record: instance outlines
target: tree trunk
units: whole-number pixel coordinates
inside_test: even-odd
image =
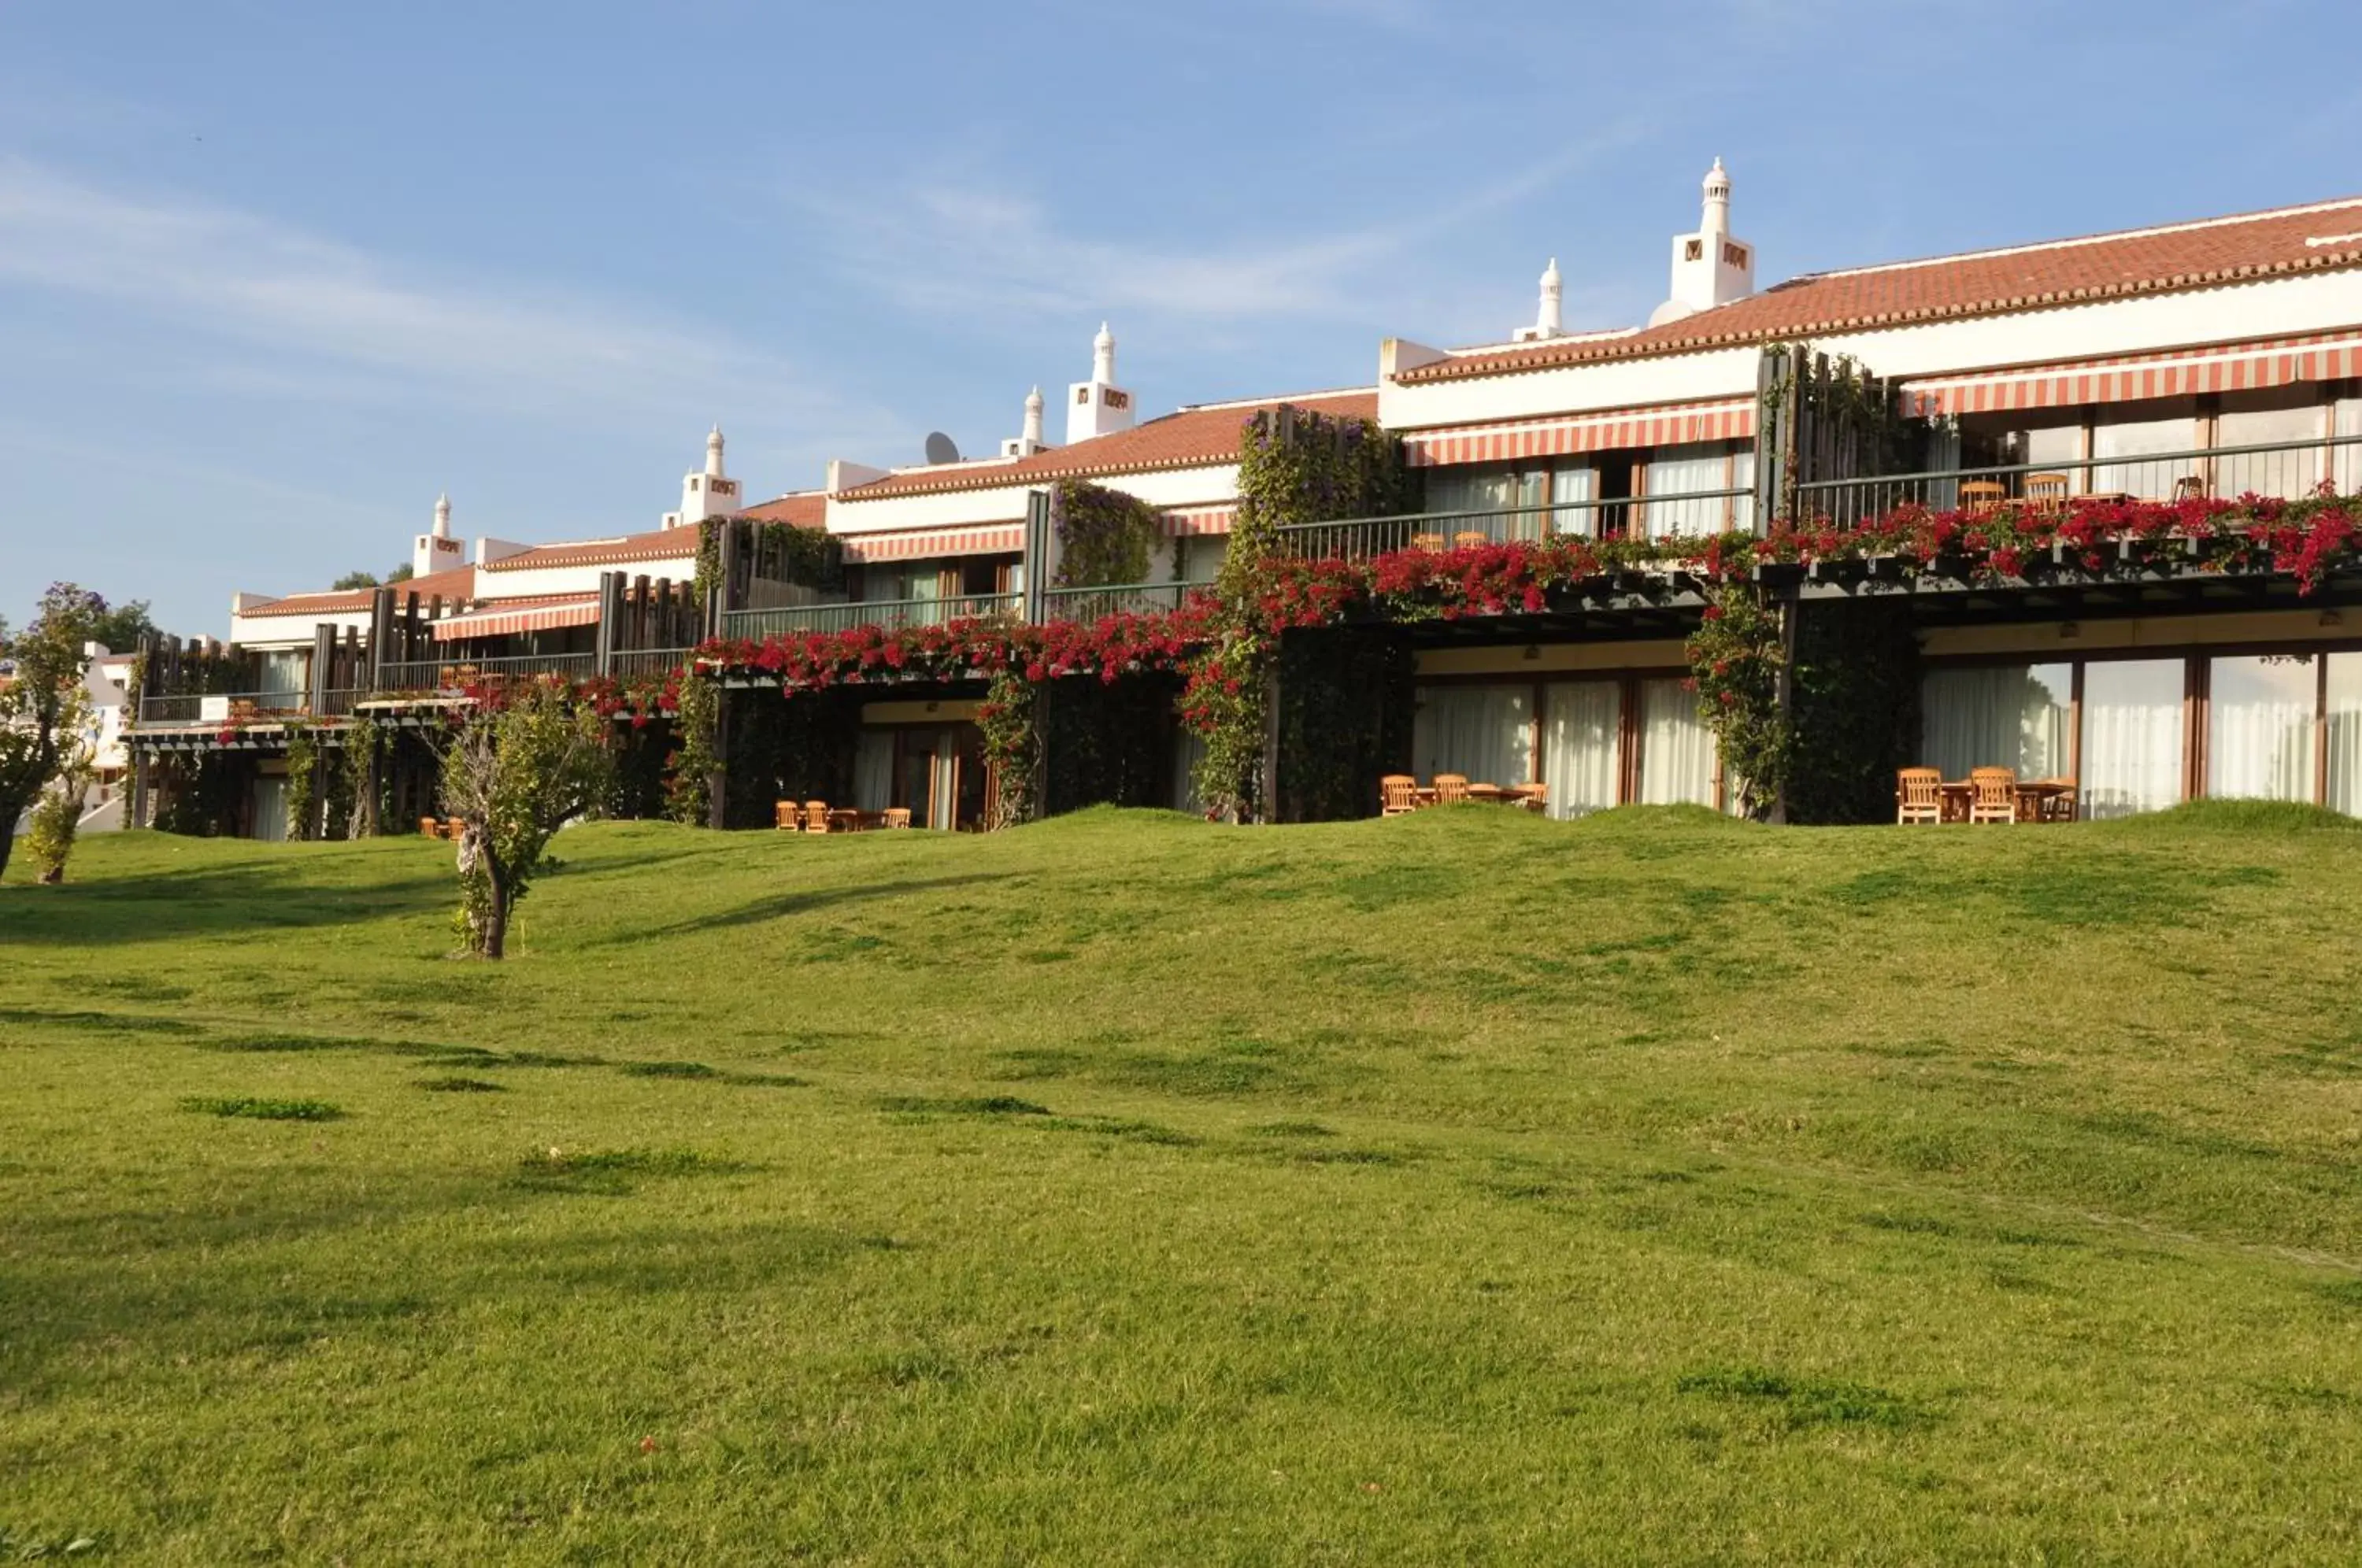
[[[0,877],[4,877],[10,858],[15,840],[15,825],[21,816],[26,801],[0,797]]]
[[[505,935],[509,913],[509,890],[506,878],[493,858],[487,856],[489,896],[484,923],[482,955],[487,960],[502,960],[504,956]]]

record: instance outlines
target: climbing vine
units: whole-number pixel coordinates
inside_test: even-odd
[[[1037,811],[1036,773],[1041,756],[1037,686],[1014,670],[1003,668],[991,678],[986,696],[976,713],[983,737],[983,752],[995,784],[988,828],[993,832],[1031,820]]]
[[[688,826],[706,826],[711,822],[712,776],[722,766],[716,745],[721,692],[719,680],[692,674],[682,675],[673,690],[674,750],[670,758],[666,801],[667,816]]]
[[[1205,743],[1193,781],[1209,815],[1243,821],[1269,810],[1264,768],[1264,735],[1280,633],[1269,612],[1272,572],[1288,525],[1412,511],[1418,502],[1399,439],[1365,419],[1333,418],[1286,405],[1248,421],[1242,436],[1239,505],[1217,588],[1217,608],[1205,648],[1188,664],[1180,715]]]
[[[1083,587],[1144,582],[1152,556],[1162,531],[1161,515],[1157,509],[1137,497],[1077,480],[1064,480],[1055,484],[1054,509],[1060,548],[1055,587]]]
[[[288,837],[293,840],[308,840],[315,836],[318,759],[317,742],[309,727],[292,719],[287,724],[288,747],[286,759],[287,778],[285,799]]]
[[[373,719],[363,715],[354,720],[345,732],[339,761],[341,793],[345,801],[345,837],[358,839],[380,833],[388,811],[381,771],[377,767],[387,748],[388,733]]]
[[[1761,818],[1778,797],[1786,777],[1791,752],[1790,723],[1781,709],[1779,689],[1783,653],[1780,611],[1756,584],[1744,580],[1727,580],[1710,587],[1700,627],[1687,640],[1686,650],[1702,720],[1715,732],[1725,771],[1749,816]]]

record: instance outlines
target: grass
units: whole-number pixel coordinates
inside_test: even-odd
[[[115,1562],[2333,1562],[2362,1552],[2362,1006],[2346,955],[2362,916],[2362,833],[2303,812],[2234,807],[2045,831],[1761,830],[1688,812],[1628,812],[1564,825],[1478,809],[1324,827],[1236,833],[1153,814],[1094,812],[993,837],[712,835],[651,823],[571,830],[499,967],[449,962],[447,847],[412,841],[276,846],[128,834],[85,840],[64,888],[0,887],[0,1540]],[[183,1104],[341,1108],[334,1121],[182,1112]]]

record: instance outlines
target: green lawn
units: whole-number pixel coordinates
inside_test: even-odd
[[[2362,834],[2301,812],[2228,809],[2069,830],[1763,830],[1691,812],[1622,812],[1567,825],[1478,807],[1385,823],[1235,832],[1153,814],[1096,812],[993,837],[718,835],[639,823],[568,832],[502,966],[451,961],[447,845],[269,845],[127,835],[86,841],[64,889],[0,889],[0,1554],[89,1537],[106,1561],[1229,1563],[2349,1562],[2362,1558]]]

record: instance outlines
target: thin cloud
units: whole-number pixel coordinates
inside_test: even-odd
[[[484,405],[513,409],[521,401],[577,414],[604,407],[623,415],[690,401],[701,407],[759,402],[772,410],[802,403],[841,422],[845,413],[800,386],[789,371],[691,327],[641,317],[601,301],[405,277],[360,251],[233,208],[104,191],[22,160],[0,160],[0,284],[114,301],[234,345],[223,369],[228,376],[255,376],[258,364],[291,386],[315,382],[332,396],[371,387],[408,394],[422,383]]]

